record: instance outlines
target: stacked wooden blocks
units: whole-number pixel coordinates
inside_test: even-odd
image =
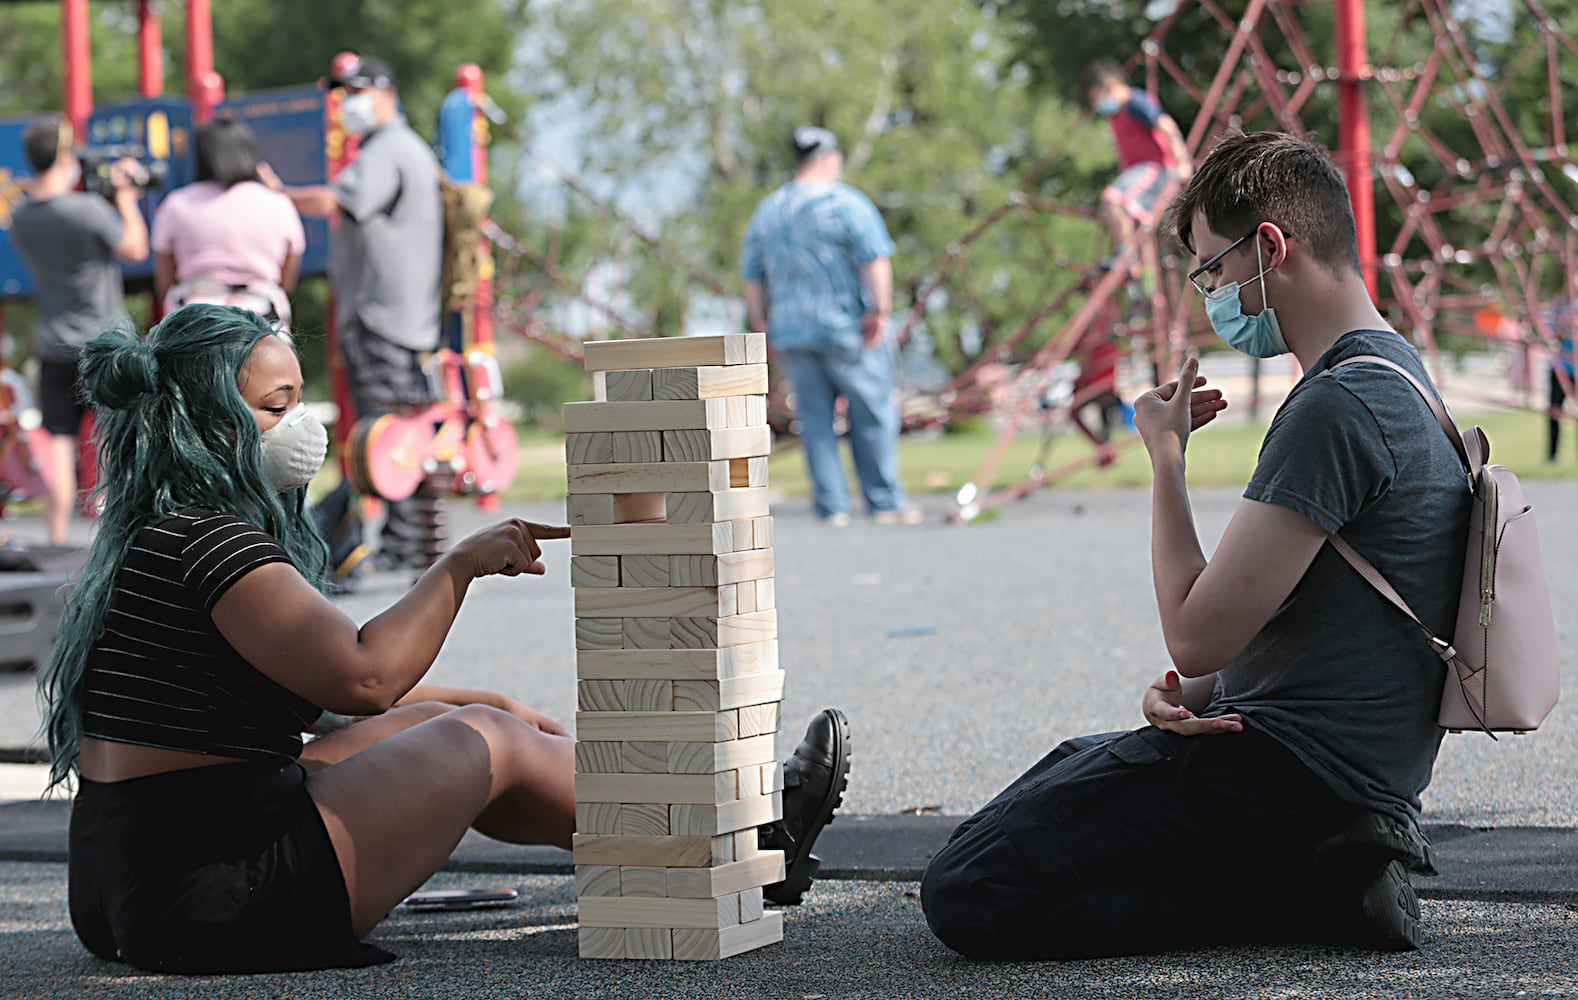
[[[582,958],[719,959],[782,939],[781,914],[763,910],[762,887],[784,879],[783,853],[758,850],[757,829],[782,816],[782,778],[774,747],[784,675],[778,668],[772,529],[767,500],[766,347],[763,334],[587,343],[585,356],[598,401],[567,404],[565,412],[578,676],[575,861]]]

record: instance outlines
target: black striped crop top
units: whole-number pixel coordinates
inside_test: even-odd
[[[120,571],[103,633],[91,652],[85,676],[83,735],[103,740],[243,759],[296,759],[302,751],[302,731],[320,716],[319,708],[270,679],[244,660],[216,629],[209,615],[214,605],[230,586],[253,568],[290,559],[272,537],[238,516],[190,508],[141,529]]]

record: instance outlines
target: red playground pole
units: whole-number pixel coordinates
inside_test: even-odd
[[[146,98],[162,95],[164,87],[161,19],[152,7],[152,0],[138,0],[139,95]]]
[[[64,52],[64,112],[72,126],[78,142],[84,138],[87,119],[93,107],[88,4],[88,0],[62,0],[62,40]]]
[[[187,86],[195,123],[201,124],[209,121],[215,106],[223,100],[223,80],[213,69],[213,46],[211,14],[209,0],[188,0],[186,26],[187,58]]]
[[[1373,300],[1377,295],[1375,218],[1370,125],[1362,86],[1372,75],[1367,53],[1363,0],[1337,0],[1336,13],[1339,81],[1339,141],[1338,160],[1343,169],[1353,207],[1362,272]]]

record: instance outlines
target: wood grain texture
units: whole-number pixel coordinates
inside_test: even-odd
[[[765,425],[741,428],[665,430],[661,433],[664,461],[704,461],[759,457],[770,455],[772,441],[770,428]]]
[[[583,364],[587,372],[602,372],[624,369],[725,365],[765,364],[767,359],[765,333],[741,333],[710,336],[651,338],[621,340],[587,341],[583,347]]]

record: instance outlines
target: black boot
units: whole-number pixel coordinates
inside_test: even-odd
[[[810,852],[819,833],[833,819],[847,785],[849,771],[850,731],[846,715],[836,708],[828,708],[814,716],[793,755],[784,764],[783,819],[761,828],[759,844],[763,850],[781,850],[785,853],[786,875],[784,881],[764,887],[764,898],[780,905],[798,905],[822,862]]]

